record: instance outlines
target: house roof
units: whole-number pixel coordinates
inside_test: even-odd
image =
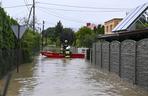
[[[139,30],[131,31],[127,31],[119,32],[114,34],[100,35],[98,37],[99,40],[113,41],[114,40],[122,41],[126,39],[132,39],[137,41],[144,38],[148,38],[148,27],[147,29]]]
[[[115,20],[122,20],[124,18],[114,18],[105,22],[103,23],[107,23]]]
[[[146,12],[146,11],[148,8],[148,3],[146,3],[144,4],[139,6],[134,9],[120,22],[112,31],[115,32],[125,31],[129,29],[134,23],[135,22],[137,21],[144,12]]]

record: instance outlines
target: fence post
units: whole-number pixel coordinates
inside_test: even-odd
[[[110,63],[111,59],[110,60],[111,56],[111,53],[110,44],[109,42],[109,69],[108,69],[110,73],[110,67],[111,61]]]
[[[119,77],[121,77],[121,42],[119,45]]]
[[[92,48],[90,48],[90,61],[92,65]]]
[[[137,84],[137,43],[136,41],[135,52],[135,79],[134,84]]]
[[[96,58],[97,60],[96,55],[96,42],[94,48],[95,46],[95,55],[94,53],[95,57],[95,62],[94,62],[96,66]]]
[[[101,69],[103,67],[102,62],[102,43],[100,44],[101,46]]]

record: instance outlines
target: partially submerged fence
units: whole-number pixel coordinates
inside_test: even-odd
[[[15,68],[16,68],[18,61],[18,56],[17,58],[18,50],[14,49],[0,49],[0,78],[6,74],[11,70]],[[27,52],[23,51],[19,52],[21,53],[19,57],[20,58],[19,62],[21,63],[19,64],[25,63],[30,61],[29,58],[29,56]]]
[[[15,52],[16,54],[15,50],[0,50],[0,77],[4,75],[13,68],[16,67],[16,66],[17,61],[16,63],[17,60],[16,56]]]
[[[121,42],[117,41],[108,42],[106,41],[94,43],[92,47],[92,63],[98,66],[98,67],[108,71],[113,72],[119,75],[123,79],[148,89],[148,39],[143,39],[139,41],[129,40],[125,40]]]

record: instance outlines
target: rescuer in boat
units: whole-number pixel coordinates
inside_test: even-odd
[[[68,44],[68,40],[65,40],[63,44],[63,53],[66,58],[70,58],[71,54],[70,50],[70,46]]]

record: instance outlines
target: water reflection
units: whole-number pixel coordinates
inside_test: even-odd
[[[8,96],[148,96],[148,92],[140,90],[139,88],[132,85],[130,85],[120,80],[120,78],[113,74],[108,74],[98,70],[98,69],[91,65],[83,59],[50,59],[45,57],[39,56],[36,61],[32,64],[26,64],[21,66],[20,69],[20,73],[16,73],[16,70],[13,74],[13,77],[10,83],[8,94]]]

